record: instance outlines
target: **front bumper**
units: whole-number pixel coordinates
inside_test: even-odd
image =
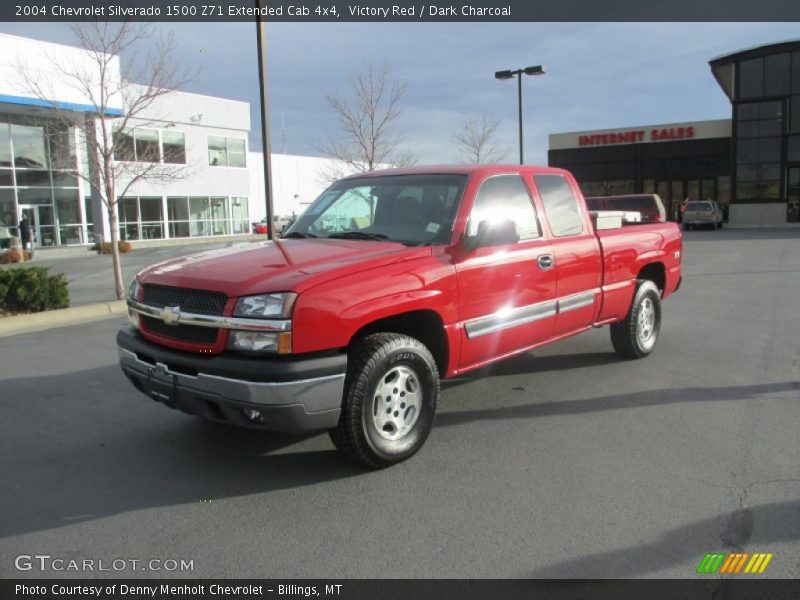
[[[278,431],[301,431],[329,429],[337,425],[341,408],[347,359],[344,354],[310,358],[252,358],[245,356],[198,356],[168,349],[145,340],[133,330],[123,329],[117,335],[119,359],[122,370],[135,387],[147,396],[172,408],[210,419],[238,425]]]

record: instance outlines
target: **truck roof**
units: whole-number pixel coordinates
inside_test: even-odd
[[[473,174],[514,173],[523,172],[537,174],[535,173],[567,174],[568,172],[560,168],[532,165],[506,164],[490,164],[486,165],[475,164],[471,165],[435,165],[391,168],[349,175],[342,179],[351,179],[363,177],[429,174],[460,174],[469,175]]]

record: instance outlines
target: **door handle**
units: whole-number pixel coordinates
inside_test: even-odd
[[[540,270],[547,270],[553,268],[554,264],[554,259],[553,255],[547,254],[538,256],[538,266]]]

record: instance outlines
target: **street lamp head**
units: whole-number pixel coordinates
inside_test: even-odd
[[[524,73],[527,75],[541,75],[545,74],[545,67],[542,65],[538,65],[536,66],[529,66],[524,69]]]
[[[501,80],[509,79],[513,78],[514,74],[511,70],[502,70],[504,71],[499,71],[495,72],[495,78]]]

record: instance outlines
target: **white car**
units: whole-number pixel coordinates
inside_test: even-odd
[[[722,228],[723,218],[723,213],[717,201],[707,200],[701,201],[692,201],[687,204],[682,218],[684,229],[690,229],[702,226],[709,226],[715,229]]]

